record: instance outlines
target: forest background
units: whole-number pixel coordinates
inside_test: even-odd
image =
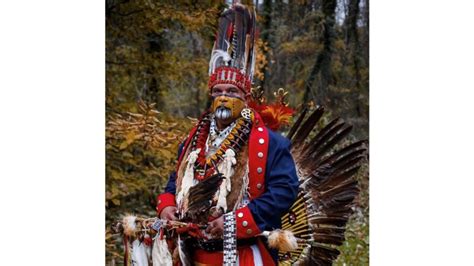
[[[196,1],[106,0],[106,241],[106,265],[120,265],[123,253],[120,236],[111,232],[110,225],[126,213],[148,216],[155,216],[156,195],[163,191],[168,175],[174,168],[178,143],[183,140],[196,119],[209,103],[207,90],[208,66],[212,44],[214,40],[219,13],[227,6],[223,1]],[[354,126],[351,139],[368,139],[369,88],[369,0],[261,0],[241,2],[256,7],[259,33],[255,87],[260,86],[269,100],[277,89],[282,88],[289,92],[287,99],[290,106],[298,110],[305,104],[322,105],[327,109],[327,119],[339,116]],[[368,166],[365,165],[357,176],[362,190],[356,210],[347,227],[346,240],[340,249],[342,253],[334,265],[369,265],[369,198]]]

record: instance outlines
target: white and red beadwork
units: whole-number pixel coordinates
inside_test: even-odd
[[[215,71],[210,75],[208,84],[209,90],[213,87],[218,84],[231,84],[236,86],[246,93],[246,94],[250,94],[251,85],[251,81],[249,77],[244,74],[240,72],[240,70],[232,67],[224,66],[220,66],[222,67],[217,67]]]

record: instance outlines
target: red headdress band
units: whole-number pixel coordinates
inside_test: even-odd
[[[209,90],[213,87],[218,84],[231,84],[236,86],[243,91],[246,95],[250,93],[251,86],[251,82],[249,78],[243,74],[237,69],[231,67],[227,67],[223,66],[224,67],[218,67],[212,75],[210,76],[208,84]]]
[[[243,91],[246,95],[250,95],[250,90],[254,72],[255,62],[255,46],[256,24],[256,15],[254,9],[240,4],[233,4],[231,8],[224,11],[219,20],[219,25],[209,65],[209,80],[208,85],[209,89],[218,84],[231,84],[236,86]]]

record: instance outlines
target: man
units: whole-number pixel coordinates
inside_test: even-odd
[[[198,230],[187,235],[187,239],[179,254],[182,264],[209,265],[232,265],[236,263],[243,265],[273,265],[277,263],[277,250],[269,250],[264,237],[259,235],[265,231],[270,231],[281,227],[281,218],[289,209],[296,198],[298,189],[298,180],[293,159],[290,153],[290,141],[266,128],[259,114],[247,106],[255,61],[254,47],[255,25],[255,13],[241,4],[234,4],[231,9],[225,11],[220,18],[219,29],[211,56],[209,86],[212,103],[210,110],[203,115],[185,142],[180,148],[177,170],[170,177],[164,193],[158,196],[157,212],[160,218],[168,220],[178,220],[206,226],[205,230]]]

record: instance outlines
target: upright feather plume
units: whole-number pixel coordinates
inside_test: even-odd
[[[214,56],[214,51],[226,52],[231,57],[230,66],[239,70],[244,74],[253,79],[253,66],[255,54],[255,48],[254,48],[256,28],[255,11],[246,6],[239,4],[234,4],[231,8],[225,11],[221,16],[219,23],[218,33],[212,54]],[[210,75],[215,71],[216,67],[228,65],[229,61],[226,61],[227,57],[222,57],[222,60],[214,60],[212,72],[210,68]],[[213,61],[213,57],[211,57],[211,61]]]
[[[211,55],[211,59],[209,65],[209,73],[210,77],[209,84],[209,89],[218,84],[233,84],[245,91],[249,92],[254,73],[255,57],[256,18],[255,9],[236,3],[222,13],[219,22],[218,31]]]
[[[231,58],[228,52],[226,51],[216,49],[212,51],[211,59],[209,63],[209,75],[211,75],[215,70],[218,62],[220,62],[222,64],[223,61],[224,65],[228,65],[231,60]]]

